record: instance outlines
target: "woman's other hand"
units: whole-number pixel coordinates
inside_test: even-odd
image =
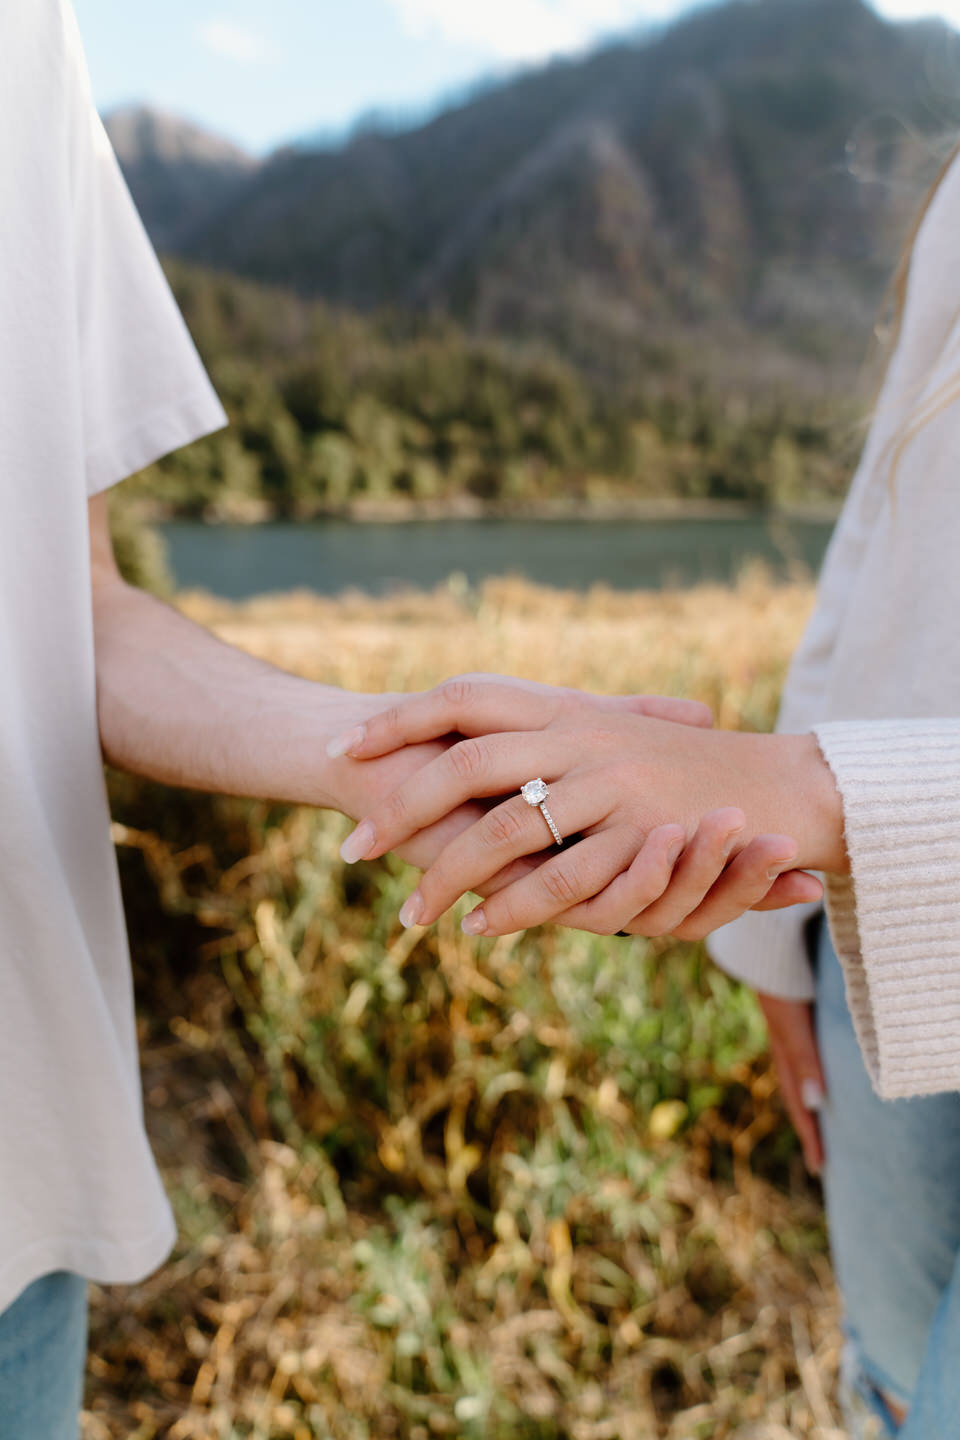
[[[758,999],[767,1023],[771,1051],[777,1070],[781,1091],[791,1119],[801,1143],[807,1168],[812,1174],[820,1175],[824,1160],[824,1148],[817,1114],[824,1102],[826,1088],[816,1040],[813,1005],[805,1002],[787,1000],[759,993]]]

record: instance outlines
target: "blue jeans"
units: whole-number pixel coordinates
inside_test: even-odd
[[[895,1435],[898,1428],[881,1400],[884,1394],[909,1409],[899,1440],[960,1440],[960,1094],[953,1093],[891,1102],[877,1099],[867,1075],[846,1002],[841,968],[824,924],[818,946],[817,987],[817,1028],[829,1095],[822,1119],[827,1160],[824,1181],[834,1267],[844,1302],[848,1375],[864,1406],[880,1419],[880,1434]]]
[[[15,1301],[0,1314],[0,1440],[78,1440],[87,1337],[87,1282],[79,1276],[63,1270],[45,1275],[27,1287]]]

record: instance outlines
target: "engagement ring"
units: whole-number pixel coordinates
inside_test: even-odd
[[[528,804],[540,810],[546,822],[557,845],[562,846],[563,838],[545,802],[549,795],[549,789],[541,777],[528,782],[521,787],[521,795]]]

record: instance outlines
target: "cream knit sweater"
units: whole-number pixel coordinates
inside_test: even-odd
[[[789,734],[813,730],[836,779],[843,803],[852,878],[828,880],[827,911],[859,1039],[876,1089],[884,1099],[960,1089],[960,399],[934,413],[948,383],[960,378],[960,162],[954,162],[923,223],[911,268],[903,327],[856,477],[825,561],[817,605],[788,677],[778,727]],[[803,928],[815,906],[768,914],[750,914],[711,936],[710,953],[725,969],[767,993],[810,999],[813,978],[803,945]],[[891,440],[929,411],[931,418],[910,441],[891,485]]]

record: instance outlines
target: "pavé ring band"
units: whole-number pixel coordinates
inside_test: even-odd
[[[562,846],[563,838],[545,802],[549,795],[549,789],[541,777],[528,782],[521,787],[521,795],[528,804],[540,810],[557,845]]]

